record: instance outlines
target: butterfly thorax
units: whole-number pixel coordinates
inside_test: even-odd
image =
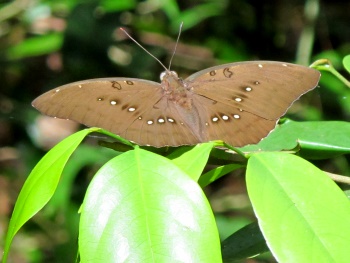
[[[161,85],[164,93],[163,94],[167,97],[168,101],[170,101],[182,107],[187,110],[191,110],[192,108],[192,92],[190,92],[188,88],[186,83],[182,79],[178,77],[177,73],[174,71],[166,71],[161,74]]]

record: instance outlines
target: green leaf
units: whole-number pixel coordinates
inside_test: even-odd
[[[314,68],[321,71],[329,72],[333,75],[339,80],[345,84],[346,86],[350,88],[350,82],[343,76],[339,73],[330,61],[331,60],[325,59],[320,59],[311,64],[310,67]],[[321,78],[321,82],[322,84],[322,80]]]
[[[100,2],[100,6],[104,8],[105,11],[110,12],[115,12],[133,9],[136,5],[136,1],[134,0],[117,0],[119,1],[111,0],[101,0]]]
[[[85,144],[81,144],[74,152],[73,157],[67,163],[64,168],[63,176],[61,176],[60,181],[54,195],[51,199],[46,208],[49,206],[52,212],[56,212],[59,208],[62,211],[68,207],[71,200],[71,194],[73,190],[74,181],[79,172],[83,167],[95,165],[101,166],[112,158],[119,154],[109,149],[100,148],[96,151],[96,146]],[[47,210],[44,211],[47,213]]]
[[[177,19],[174,18],[172,22],[171,26],[174,30],[178,27],[181,22],[183,22],[183,29],[185,30],[193,27],[201,22],[207,18],[220,15],[220,14],[225,7],[225,3],[224,3],[220,1],[216,1],[214,2],[205,3],[192,7],[194,8],[184,10],[184,11],[179,14],[178,13]]]
[[[58,144],[47,153],[39,162],[32,171],[26,181],[20,193],[16,202],[9,226],[6,238],[4,252],[3,262],[6,262],[10,246],[15,235],[21,227],[45,205],[50,199],[54,193],[62,173],[62,171],[67,161],[77,147],[85,137],[86,135],[97,130],[93,128],[89,128],[78,132],[70,136]]]
[[[254,222],[248,225],[247,225],[234,233],[222,242],[222,250],[223,262],[227,263],[232,262],[237,262],[237,260],[243,259],[255,256],[262,253],[270,251],[267,246],[266,242],[260,230],[259,226],[257,222]]]
[[[349,74],[350,72],[350,55],[348,55],[344,57],[343,60],[343,65],[345,69],[346,69]]]
[[[135,144],[121,137],[120,136],[108,131],[101,128],[95,128],[97,133],[98,132],[104,134],[110,137],[115,139],[121,143],[126,145],[127,146],[129,146],[133,148],[135,145]],[[128,147],[126,148],[129,149]]]
[[[161,5],[160,7],[169,18],[170,20],[174,20],[175,19],[179,16],[180,12],[180,9],[178,4],[176,0],[165,0],[157,2]],[[178,23],[176,28],[172,28],[174,29],[174,32],[178,32],[180,23]]]
[[[144,150],[137,148],[113,159],[103,166],[94,177],[87,191],[82,208],[79,239],[79,249],[82,262],[201,262],[221,262],[220,244],[217,227],[209,204],[200,187],[185,173],[168,159]]]
[[[210,153],[216,142],[207,142],[209,143],[204,143],[193,146],[188,146],[180,147],[166,157],[172,160],[174,164],[175,164],[179,167],[185,172],[192,177],[193,180],[198,181],[198,179],[202,173],[205,166],[207,164]]]
[[[201,187],[205,187],[206,186],[225,175],[231,172],[240,168],[245,167],[245,165],[239,164],[228,164],[230,165],[225,165],[217,167],[204,174],[199,178],[198,182]]]
[[[12,60],[41,55],[49,54],[58,50],[61,48],[63,41],[63,33],[53,33],[50,34],[29,38],[18,44],[12,47],[7,50],[7,57]]]
[[[319,159],[328,158],[343,154],[350,153],[350,122],[332,121],[297,122],[295,121],[287,120],[282,124],[277,126],[275,130],[266,138],[256,145],[250,145],[239,149],[245,152],[264,151],[272,151],[291,150],[300,146],[301,150],[300,155],[304,156],[310,159]]]
[[[350,210],[350,202],[341,190],[327,175],[310,163],[299,157],[284,153],[258,153],[252,155],[248,162],[246,180],[249,195],[261,229],[271,251],[279,262],[349,262],[350,230],[349,226]]]

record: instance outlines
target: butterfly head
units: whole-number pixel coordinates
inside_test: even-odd
[[[164,90],[170,92],[174,91],[181,92],[183,89],[184,91],[184,81],[180,78],[179,78],[177,73],[174,71],[166,70],[168,71],[165,71],[160,74],[161,84]]]
[[[160,79],[163,83],[163,79],[164,80],[168,78],[173,78],[178,79],[178,75],[177,72],[168,70],[167,71],[163,71],[160,75]]]

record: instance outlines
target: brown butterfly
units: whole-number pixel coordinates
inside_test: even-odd
[[[212,140],[222,140],[233,146],[241,146],[257,143],[274,129],[278,120],[300,96],[316,87],[320,77],[320,73],[314,69],[289,63],[268,61],[252,61],[220,65],[202,70],[183,80],[177,76],[176,72],[167,70],[161,74],[161,83],[135,78],[109,78],[85,80],[68,84],[49,91],[35,99],[32,104],[36,109],[45,114],[54,117],[73,120],[86,125],[100,127],[123,137],[140,145],[149,145],[157,147],[170,146],[191,145]]]

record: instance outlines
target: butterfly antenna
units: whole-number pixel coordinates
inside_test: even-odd
[[[152,54],[139,43],[132,37],[122,28],[119,29],[121,30],[133,41],[147,53],[157,61],[158,61],[163,68],[167,71],[168,71],[168,70],[162,62]]]
[[[183,22],[181,22],[179,29],[179,33],[177,38],[174,50],[169,63],[169,71],[170,69],[174,55],[175,55],[179,40],[182,30],[183,24]]]

